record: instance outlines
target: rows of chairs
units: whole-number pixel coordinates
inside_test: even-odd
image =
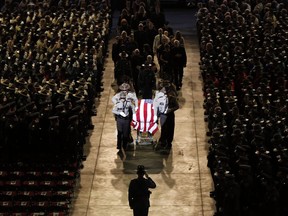
[[[57,164],[51,163],[43,163],[35,164],[31,163],[5,164],[1,164],[0,169],[0,215],[16,215],[20,216],[37,215],[69,215],[74,199],[76,195],[75,190],[79,186],[81,164],[77,161],[73,163],[70,162]]]

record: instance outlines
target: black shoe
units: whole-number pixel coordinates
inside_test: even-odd
[[[94,124],[93,126],[92,124],[88,126],[88,130],[93,130],[94,128]]]
[[[122,161],[124,159],[124,155],[122,151],[123,150],[119,150],[117,153],[117,154],[120,158]]]

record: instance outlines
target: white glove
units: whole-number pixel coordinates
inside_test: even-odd
[[[155,115],[153,119],[154,121],[154,123],[156,123],[158,119],[159,118]]]
[[[119,113],[121,114],[120,115],[123,117],[127,117],[127,116],[123,111]]]

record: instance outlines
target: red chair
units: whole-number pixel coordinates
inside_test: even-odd
[[[72,199],[74,194],[73,191],[74,190],[58,190],[60,191],[55,191],[53,194],[53,200],[57,201],[70,200]]]
[[[31,201],[15,201],[13,204],[13,212],[22,212],[26,211],[28,208],[29,210],[30,204],[31,206],[30,202]],[[20,214],[22,213],[18,213]]]
[[[7,171],[0,171],[0,180],[7,180],[7,178],[9,174]]]
[[[9,179],[12,180],[19,180],[23,178],[24,175],[25,177],[25,173],[22,171],[11,171],[9,174]]]
[[[33,200],[35,195],[35,192],[33,191],[18,191],[17,194],[18,195],[14,197],[16,197],[15,199],[20,201],[20,200],[24,201]]]
[[[25,174],[25,178],[28,180],[39,180],[42,174],[41,172],[37,171],[27,171]]]
[[[12,190],[13,191],[8,190],[10,191],[2,191],[0,197],[1,200],[6,201],[4,200],[12,201],[15,197],[17,194],[17,192]]]
[[[11,201],[0,201],[0,211],[3,212],[7,212],[7,213],[12,210],[13,210],[13,202]]]
[[[20,212],[18,213],[12,213],[12,215],[10,216],[27,216],[28,214],[24,212]]]
[[[35,194],[35,200],[42,201],[49,201],[51,198],[53,194],[52,191],[36,191]]]
[[[58,172],[52,171],[46,171],[48,172],[43,172],[42,174],[42,178],[46,180],[56,180],[60,177],[59,176]]]

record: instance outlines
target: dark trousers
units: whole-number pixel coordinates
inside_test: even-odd
[[[149,207],[145,207],[141,208],[134,208],[133,211],[133,215],[136,216],[148,216],[148,213]]]
[[[116,119],[117,123],[117,133],[118,131],[117,138],[117,149],[121,149],[121,145],[125,150],[127,148],[128,138],[130,134],[130,119],[129,117],[123,118],[119,116],[118,115]]]
[[[183,66],[177,66],[173,68],[173,81],[175,85],[177,88],[182,87],[182,82],[184,70],[183,72]]]
[[[175,113],[173,112],[166,114],[166,119],[164,123],[163,122],[163,126],[161,122],[161,135],[159,141],[164,145],[169,148],[171,148],[173,139],[174,139],[175,120]]]

